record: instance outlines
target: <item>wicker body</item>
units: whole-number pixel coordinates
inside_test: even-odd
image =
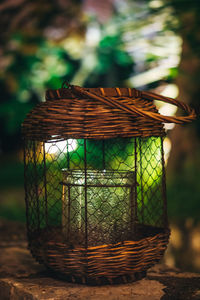
[[[72,282],[85,283],[93,285],[125,283],[140,279],[145,276],[147,270],[161,259],[166,249],[169,237],[169,230],[166,229],[150,235],[135,241],[127,241],[114,244],[83,248],[77,247],[71,250],[66,243],[56,241],[52,239],[46,241],[42,238],[40,243],[40,238],[32,239],[29,245],[32,255],[41,263],[54,272],[60,277]]]
[[[126,88],[87,89],[71,87],[47,91],[46,96],[47,101],[36,106],[28,115],[23,124],[22,130],[25,142],[25,185],[29,247],[34,257],[58,275],[73,282],[96,284],[127,282],[139,279],[145,275],[147,269],[160,260],[167,246],[169,235],[167,216],[163,139],[165,132],[163,128],[163,122],[171,122],[182,123],[192,121],[195,117],[195,113],[189,106],[172,99],[157,95]],[[166,117],[159,114],[153,102],[154,99],[160,100],[177,105],[190,114],[184,117]],[[57,149],[60,141],[66,142],[64,150]],[[71,143],[75,140],[79,147],[76,151]],[[56,157],[50,150],[58,153]],[[94,171],[90,170],[92,164]]]

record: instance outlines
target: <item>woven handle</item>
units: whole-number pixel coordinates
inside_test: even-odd
[[[89,97],[87,98],[95,99],[103,103],[116,108],[117,107],[133,115],[137,114],[141,116],[146,117],[158,121],[166,123],[174,123],[181,124],[190,122],[196,118],[196,114],[193,108],[186,104],[174,99],[153,93],[140,91],[135,89],[131,89],[133,95],[138,98],[142,98],[148,100],[159,100],[171,104],[175,105],[183,110],[188,113],[188,116],[165,116],[154,112],[146,111],[142,109],[135,106],[130,106],[115,99],[110,98],[100,95],[95,94],[85,89],[78,86],[70,85],[68,83],[68,88],[71,88],[74,93],[79,95]],[[116,89],[120,90],[119,88]]]
[[[166,116],[158,114],[159,113],[147,112],[146,116],[147,115],[149,115],[150,118],[166,123],[175,123],[179,124],[188,123],[195,119],[196,117],[196,115],[195,110],[188,105],[178,100],[177,100],[167,97],[153,93],[147,92],[142,92],[142,95],[144,99],[151,100],[159,100],[176,106],[180,108],[186,112],[187,114],[188,112],[188,116]]]

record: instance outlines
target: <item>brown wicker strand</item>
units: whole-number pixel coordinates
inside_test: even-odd
[[[148,100],[158,100],[175,105],[182,109],[190,115],[186,116],[180,116],[176,117],[168,116],[163,116],[157,113],[156,113],[149,111],[143,111],[145,110],[138,108],[140,107],[133,106],[131,107],[127,104],[119,102],[117,99],[113,100],[113,99],[109,97],[109,98],[102,95],[98,95],[90,92],[85,89],[78,86],[70,86],[74,93],[78,94],[78,95],[83,97],[84,96],[103,102],[103,103],[113,107],[117,107],[131,114],[137,114],[144,117],[145,116],[154,120],[166,123],[175,123],[180,124],[190,122],[196,118],[196,115],[194,109],[190,108],[188,105],[181,102],[177,100],[167,97],[163,96],[153,93],[145,92],[141,92],[135,89],[133,89],[135,96],[138,97],[142,96],[144,98]],[[121,95],[120,88],[116,88],[117,93],[120,97]]]
[[[90,98],[101,101],[103,103],[113,107],[117,107],[131,114],[137,114],[141,116],[145,116],[145,113],[141,110],[135,107],[129,107],[128,105],[124,104],[123,104],[117,100],[116,99],[114,100],[111,98],[106,97],[95,94],[88,91],[78,86],[71,86],[72,89],[74,93],[75,93],[82,97],[84,96]]]
[[[104,139],[118,137],[124,137],[139,136],[143,137],[152,136],[164,136],[165,132],[162,123],[146,117],[147,116],[139,116],[136,110],[135,114],[131,111],[127,112],[115,106],[116,98],[121,105],[125,104],[130,108],[138,107],[144,111],[158,112],[152,101],[146,100],[140,97],[141,95],[133,89],[119,88],[122,96],[118,96],[117,92],[115,88],[102,88],[88,89],[93,93],[101,95],[106,95],[106,99],[111,99],[113,103],[112,110],[109,104],[106,104],[93,98],[78,96],[70,89],[66,89],[48,90],[46,94],[46,102],[40,104],[31,111],[23,123],[22,132],[28,138],[39,140],[49,140],[71,138],[81,138]]]
[[[83,278],[88,283],[92,283],[98,284],[98,279],[105,278],[112,283],[112,280],[119,276],[134,275],[138,272],[145,271],[150,267],[160,260],[167,246],[169,235],[169,230],[163,230],[163,232],[135,241],[129,240],[115,244],[112,244],[89,247],[87,249],[79,247],[71,249],[64,243],[60,242],[60,243],[51,240],[46,243],[43,243],[42,249],[37,247],[38,239],[34,240],[29,244],[33,255],[40,262],[44,262],[46,266],[59,273],[61,273],[65,276],[73,275],[77,282],[79,278]],[[85,260],[87,256],[87,275],[85,268],[86,261]]]
[[[156,120],[167,123],[174,123],[181,124],[190,122],[196,119],[196,115],[195,110],[188,105],[187,104],[175,99],[168,97],[160,95],[154,93],[146,92],[142,92],[142,97],[147,100],[159,100],[170,104],[175,105],[183,110],[189,114],[188,116],[163,116],[153,113],[151,113],[151,118],[153,118]]]

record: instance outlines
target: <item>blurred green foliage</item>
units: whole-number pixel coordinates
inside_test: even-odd
[[[60,47],[53,45],[41,37],[26,37],[21,34],[13,36],[11,40],[14,49],[9,51],[7,55],[10,61],[5,71],[2,75],[0,83],[4,92],[0,105],[0,120],[3,124],[3,128],[1,132],[2,143],[1,147],[6,150],[6,140],[10,136],[19,135],[21,124],[25,116],[35,104],[36,104],[44,98],[44,88],[57,88],[67,74],[69,80],[76,70],[76,64],[72,59],[68,57],[66,52]],[[13,139],[13,143],[8,150],[16,148]],[[10,142],[12,144],[12,138]]]
[[[14,49],[9,51],[6,56],[9,58],[9,63],[3,75],[0,79],[0,83],[4,92],[0,105],[0,122],[3,123],[3,128],[1,131],[2,143],[1,147],[6,150],[6,140],[3,138],[19,134],[20,126],[26,114],[33,106],[44,98],[44,92],[46,88],[56,88],[60,87],[63,80],[66,79],[70,82],[80,67],[82,58],[74,59],[62,46],[56,45],[41,37],[29,37],[19,34],[13,36],[11,40]],[[115,78],[118,82],[127,77],[132,70],[133,63],[132,59],[125,50],[118,49],[117,45],[121,44],[120,36],[106,37],[102,39],[96,52],[98,63],[93,73],[86,81],[86,85],[95,86],[101,82],[101,76],[109,73],[110,70],[116,69]],[[10,148],[15,149],[14,143]]]

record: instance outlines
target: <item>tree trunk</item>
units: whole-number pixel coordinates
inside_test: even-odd
[[[180,29],[180,34],[183,40],[183,43],[181,61],[179,67],[179,74],[177,78],[176,83],[179,89],[179,99],[184,102],[189,104],[198,109],[200,98],[200,53],[199,49],[200,43],[200,36],[198,28],[198,21],[197,19],[198,15],[194,8],[187,12],[177,11],[177,16],[182,25]],[[199,121],[196,121],[191,124],[183,126],[177,125],[170,134],[172,144],[172,148],[168,163],[168,172],[170,175],[179,173],[183,171],[187,165],[195,165],[199,160],[200,162],[199,156],[200,142]]]

